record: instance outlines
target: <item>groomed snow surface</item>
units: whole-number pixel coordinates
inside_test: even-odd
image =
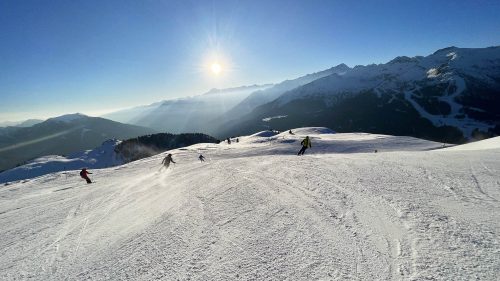
[[[302,128],[279,134],[259,134],[239,138],[239,143],[201,144],[168,152],[177,163],[168,169],[159,170],[163,154],[117,167],[91,171],[94,184],[87,185],[78,175],[78,171],[56,173],[0,187],[0,280],[352,280],[497,280],[500,275],[500,139],[489,140],[497,144],[473,150],[432,150],[443,145],[412,138],[365,134],[332,134],[325,128]],[[312,146],[301,158],[295,155],[305,134],[311,136]],[[203,164],[197,159],[200,152],[207,158]]]

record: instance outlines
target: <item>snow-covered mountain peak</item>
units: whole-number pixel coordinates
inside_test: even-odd
[[[412,118],[425,118],[436,128],[457,130],[449,133],[468,139],[473,138],[475,133],[480,132],[498,134],[498,107],[492,106],[498,99],[498,92],[500,88],[500,46],[485,48],[465,48],[449,47],[424,57],[420,56],[412,57],[400,56],[384,64],[357,66],[342,74],[336,73],[321,77],[286,92],[270,103],[265,110],[256,111],[258,120],[270,116],[286,116],[291,120],[309,118],[305,116],[297,117],[297,104],[314,106],[314,110],[310,108],[299,114],[321,115],[323,123],[338,129],[330,117],[336,111],[344,112],[345,116],[336,116],[343,119],[344,128],[352,126],[350,120],[361,117],[355,112],[361,104],[368,110],[373,110],[373,106],[404,113]],[[349,111],[345,110],[347,104],[361,95],[365,98],[349,105]],[[369,126],[373,127],[385,128],[387,124],[382,122]],[[455,136],[453,142],[461,142],[460,138]],[[343,108],[335,108],[335,106],[343,103]],[[375,95],[377,99],[371,100],[370,95]],[[286,123],[284,119],[274,123]],[[318,117],[311,118],[315,124]],[[364,121],[360,121],[363,127],[367,125]],[[274,126],[271,122],[265,126]],[[422,123],[424,127],[429,126]],[[381,116],[382,112],[376,115]],[[407,126],[412,126],[410,122]]]
[[[345,64],[341,63],[328,69],[321,71],[305,75],[304,77],[311,78],[320,78],[328,75],[335,74],[342,74],[350,70],[351,68]],[[287,81],[299,81],[303,78],[296,78],[298,79],[286,80]]]
[[[422,83],[421,79],[436,78],[456,79],[456,75],[467,75],[480,78],[486,81],[492,81],[491,74],[495,74],[500,75],[500,47],[495,47],[479,49],[470,49],[453,47],[449,47],[438,51],[433,54],[426,57],[415,57],[399,56],[385,64],[361,66],[363,65],[358,65],[340,77],[335,73],[327,77],[313,81],[310,85],[322,85],[329,90],[330,93],[334,93],[336,89],[348,90],[348,88],[355,87],[351,90],[366,88],[359,84],[352,84],[348,81],[355,77],[361,82],[372,84],[373,83],[377,84],[379,89],[389,89],[394,88],[398,85],[393,83],[395,78],[401,82],[412,83]],[[303,87],[316,88],[308,85]],[[366,85],[370,87],[373,85]]]
[[[460,48],[458,48],[454,46],[449,46],[451,47],[447,47],[436,50],[433,54],[434,55],[447,54],[451,52],[453,52],[459,49]]]
[[[339,74],[343,74],[352,69],[344,63],[342,63],[338,65],[333,67],[328,70],[329,71],[333,73]]]
[[[396,64],[413,63],[417,63],[419,62],[419,58],[415,57],[399,56],[388,62],[388,64]]]
[[[337,65],[331,68],[335,69],[349,69],[350,67],[344,63],[341,63]]]

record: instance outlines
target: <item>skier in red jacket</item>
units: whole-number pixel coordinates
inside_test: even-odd
[[[92,183],[92,182],[88,176],[88,174],[93,174],[89,172],[85,169],[87,168],[85,168],[81,170],[80,175],[82,178],[86,180],[88,184]]]

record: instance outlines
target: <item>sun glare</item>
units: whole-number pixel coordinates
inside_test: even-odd
[[[213,74],[218,75],[221,71],[222,69],[220,64],[216,62],[211,64],[211,70]]]

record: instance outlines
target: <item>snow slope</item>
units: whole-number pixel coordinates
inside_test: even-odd
[[[496,149],[500,149],[500,137],[495,137],[488,139],[484,140],[470,143],[458,146],[447,148],[444,150],[455,151],[478,150]]]
[[[92,150],[88,150],[72,154],[67,157],[56,155],[43,156],[35,159],[26,164],[0,173],[0,183],[15,181],[36,177],[56,172],[81,169],[85,167],[94,169],[115,166],[123,164],[124,162],[121,156],[116,154],[114,150],[115,146],[122,141],[117,140],[107,140],[100,146]]]
[[[167,170],[158,170],[164,154],[112,168],[93,170],[94,185],[86,185],[76,174],[56,173],[0,188],[0,250],[0,279],[7,280],[354,280],[496,280],[500,272],[500,149],[465,151],[428,150],[442,145],[407,137],[362,134],[333,134],[322,128],[293,129],[294,134],[259,134],[239,138],[238,144],[202,144],[171,151],[177,163]],[[311,137],[313,147],[302,157],[294,156],[305,133]],[[197,160],[198,153],[203,153],[208,160],[202,164]]]

